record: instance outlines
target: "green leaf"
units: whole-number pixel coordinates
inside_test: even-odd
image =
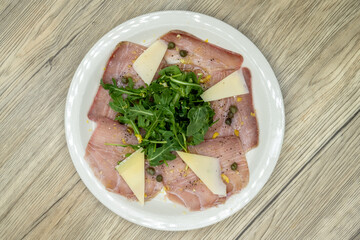
[[[164,161],[170,161],[175,159],[177,157],[171,152],[176,151],[181,149],[181,148],[177,143],[176,141],[173,141],[160,147],[159,147],[155,149],[157,150],[148,152],[147,156],[147,160],[148,160],[150,165],[153,166],[155,166],[160,165],[164,163]]]
[[[190,110],[188,113],[188,118],[190,119],[190,123],[187,128],[187,136],[191,136],[198,132],[202,129],[208,127],[208,110],[203,106],[199,107],[195,107],[191,109]]]
[[[182,150],[187,151],[188,145],[195,145],[204,141],[204,136],[206,132],[213,123],[214,112],[211,108],[209,103],[203,101],[200,96],[204,92],[195,73],[191,72],[182,72],[176,65],[163,68],[159,73],[160,77],[154,81],[146,88],[142,87],[136,88],[132,78],[128,77],[128,81],[127,85],[118,87],[115,79],[112,79],[112,84],[105,84],[101,79],[100,83],[102,87],[108,91],[112,100],[109,104],[114,111],[120,114],[114,119],[122,124],[126,124],[137,136],[141,140],[139,136],[141,134],[143,139],[138,144],[132,145],[125,145],[131,147],[135,150],[141,147],[144,149],[145,156],[148,160],[151,166],[163,164],[176,158],[172,151]],[[115,144],[115,146],[126,146],[119,144]]]
[[[192,142],[191,140],[190,145],[195,145],[199,144],[204,141],[204,137],[209,128],[209,122],[212,123],[212,118],[213,114],[212,113],[212,109],[205,105],[199,107],[195,107],[190,110],[188,114],[188,118],[190,119],[190,123],[187,128],[187,131],[186,136],[188,137],[192,137]],[[211,118],[211,121],[208,120]]]
[[[162,120],[160,119],[162,115],[161,112],[156,112],[155,116],[153,121],[147,130],[146,134],[144,138],[147,139],[151,136],[152,133],[160,122]]]
[[[161,76],[166,75],[168,76],[180,74],[182,73],[178,66],[174,65],[172,66],[167,67],[163,69],[159,72],[160,77]]]

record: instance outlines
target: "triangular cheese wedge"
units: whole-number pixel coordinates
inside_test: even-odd
[[[149,85],[152,81],[159,66],[162,60],[167,49],[167,44],[162,40],[157,40],[138,57],[134,63],[133,66],[134,69],[142,79],[143,81]]]
[[[202,99],[206,102],[217,100],[229,97],[245,94],[249,93],[249,91],[244,78],[242,71],[242,69],[239,69],[222,80],[207,90],[201,95]]]
[[[211,157],[201,155],[193,154],[177,151],[177,152],[180,157],[190,168],[201,180],[213,193],[222,196],[226,196],[226,186],[223,182],[221,178],[221,170],[220,166],[219,159]]]
[[[145,174],[144,163],[145,161],[144,154],[142,151],[142,147],[127,158],[122,161],[119,165],[115,167],[118,172],[128,185],[142,205],[144,204],[145,179]]]

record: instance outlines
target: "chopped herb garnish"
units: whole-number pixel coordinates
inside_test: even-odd
[[[118,146],[129,146],[136,150],[142,147],[144,150],[145,156],[151,166],[155,166],[160,165],[177,157],[171,152],[180,150],[187,151],[189,145],[196,145],[204,141],[204,135],[208,131],[209,127],[215,123],[213,120],[214,112],[209,103],[203,101],[200,95],[204,92],[195,73],[191,72],[183,72],[176,66],[172,66],[162,69],[159,73],[160,77],[154,81],[146,88],[142,87],[135,90],[132,78],[128,78],[128,84],[123,87],[118,87],[115,79],[113,79],[113,84],[105,84],[101,81],[103,88],[109,91],[112,100],[109,104],[112,109],[120,114],[116,116],[115,120],[127,125],[140,142],[136,145],[123,145],[118,144]]]

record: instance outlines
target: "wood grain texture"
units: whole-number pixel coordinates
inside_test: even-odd
[[[360,189],[359,185],[360,177],[360,150],[359,146],[360,140],[360,114],[358,113],[334,136],[324,148],[319,151],[313,159],[299,174],[296,181],[292,181],[287,187],[287,191],[283,191],[280,195],[255,221],[245,232],[239,239],[246,239],[250,235],[257,239],[274,239],[285,236],[289,239],[299,238],[304,239],[318,238],[319,239],[345,239],[351,236],[355,236],[360,228],[360,221],[353,221],[359,218],[360,212]]]
[[[339,1],[214,1],[172,1],[158,0],[150,4],[146,1],[0,1],[0,218],[0,239],[114,238],[127,239],[318,239],[360,239],[360,131],[360,1],[353,0]],[[286,129],[283,149],[277,165],[269,181],[257,196],[243,209],[231,217],[215,225],[197,230],[182,232],[165,232],[148,229],[132,224],[112,213],[93,197],[81,181],[73,166],[66,146],[63,121],[66,95],[74,72],[87,51],[105,34],[114,27],[129,19],[145,13],[170,9],[195,11],[216,17],[235,27],[253,41],[264,54],[275,71],[284,97],[286,116]]]

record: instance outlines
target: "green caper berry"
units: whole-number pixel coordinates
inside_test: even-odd
[[[225,121],[226,124],[230,126],[232,122],[231,118],[227,118]]]
[[[168,49],[174,49],[175,47],[175,43],[173,42],[169,42],[168,45]]]
[[[236,162],[235,162],[231,165],[231,169],[234,171],[237,170],[238,166]]]
[[[156,181],[159,182],[161,182],[163,179],[162,175],[157,175],[156,177]]]
[[[121,80],[122,83],[127,84],[129,82],[128,78],[123,77]]]
[[[154,168],[150,167],[146,169],[147,173],[151,175],[155,175],[156,172]]]
[[[238,110],[238,108],[236,106],[232,105],[231,107],[230,105],[230,110],[232,113],[236,113]]]
[[[231,110],[228,114],[228,118],[233,118],[234,117],[234,113],[232,113]]]
[[[179,53],[181,57],[186,57],[188,53],[186,50],[180,50]]]

